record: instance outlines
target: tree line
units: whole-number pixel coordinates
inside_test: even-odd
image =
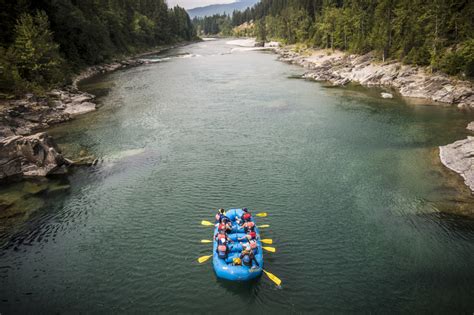
[[[225,20],[222,16],[217,19],[217,29],[221,29],[220,25],[231,25],[235,27],[245,22],[253,22],[254,28],[253,35],[262,40],[269,38],[278,40],[288,44],[303,43],[311,47],[338,49],[361,54],[374,50],[381,60],[394,59],[410,64],[430,66],[433,71],[438,70],[467,77],[474,77],[474,1],[470,0],[262,0],[254,6],[242,12],[235,12]],[[213,24],[212,20],[207,23]]]
[[[39,92],[67,81],[71,74],[86,66],[105,62],[121,54],[133,54],[160,45],[186,40],[192,40],[196,38],[194,27],[186,11],[180,7],[169,8],[164,0],[0,0],[0,75],[0,92],[3,96],[22,93],[28,91]]]

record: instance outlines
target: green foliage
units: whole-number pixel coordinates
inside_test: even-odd
[[[253,21],[256,26],[257,34],[266,34],[267,38],[277,39],[285,43],[305,43],[317,47],[346,50],[357,53],[366,53],[374,50],[382,60],[397,59],[409,64],[428,65],[434,70],[439,69],[451,74],[456,74],[473,77],[472,44],[474,36],[474,1],[467,0],[333,0],[262,0],[253,7],[241,12],[233,12],[231,23],[235,27],[245,22]],[[260,28],[265,24],[265,29]]]
[[[65,77],[60,69],[64,66],[64,61],[59,54],[59,45],[54,42],[47,15],[44,11],[38,11],[34,17],[28,14],[22,14],[15,28],[15,40],[10,49],[12,50],[13,63],[16,67],[21,78],[25,81],[47,87],[56,84],[61,83]]]
[[[44,89],[64,82],[66,75],[63,58],[59,55],[59,46],[53,40],[53,36],[49,26],[48,17],[44,11],[38,11],[34,16],[27,14],[22,14],[17,23],[14,30],[14,41],[8,49],[2,48],[0,62],[0,90],[16,94],[31,91],[41,94]]]
[[[39,91],[61,83],[68,77],[69,69],[78,70],[85,66],[105,62],[118,55],[132,53],[145,50],[151,47],[183,40],[192,40],[196,38],[195,30],[185,10],[177,6],[169,10],[165,0],[46,0],[0,0],[0,46],[1,50],[0,63],[0,92],[11,93],[20,93],[33,90]]]
[[[203,17],[195,17],[192,22],[194,26],[198,29],[201,35],[215,35],[232,36],[232,24],[230,16],[223,14],[215,14],[215,15]]]
[[[26,86],[26,82],[24,82],[19,73],[18,69],[14,63],[14,57],[11,50],[7,50],[1,47],[0,48],[0,92],[2,95],[19,94],[25,91]]]
[[[257,40],[262,41],[266,41],[267,35],[266,27],[264,19],[262,19],[258,21],[256,25],[256,36]]]
[[[474,77],[474,38],[461,44],[459,49],[455,50],[449,50],[445,52],[439,63],[440,69],[449,74],[456,74],[460,73],[464,76],[472,78]]]
[[[421,47],[415,47],[411,49],[407,55],[403,58],[403,62],[408,64],[412,64],[420,66],[426,66],[430,64],[429,59],[430,61],[430,53],[427,49],[427,48],[423,46]]]
[[[255,37],[256,35],[256,28],[254,23],[250,23],[244,22],[244,23],[232,29],[232,36],[243,37]]]

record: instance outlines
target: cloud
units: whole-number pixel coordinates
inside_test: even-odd
[[[169,7],[174,7],[172,6],[178,5],[187,9],[209,5],[214,4],[220,4],[236,2],[236,0],[167,0]]]

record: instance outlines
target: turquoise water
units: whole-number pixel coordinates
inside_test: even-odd
[[[114,73],[85,82],[83,88],[102,95],[99,110],[50,131],[68,154],[74,154],[82,150],[101,159],[96,167],[76,170],[66,181],[70,188],[67,192],[44,196],[41,208],[5,228],[0,239],[0,312],[122,313],[301,312],[472,312],[474,308],[474,227],[472,220],[456,215],[473,209],[474,201],[457,177],[443,169],[437,162],[436,147],[466,137],[465,125],[473,118],[452,108],[410,105],[400,99],[382,100],[378,91],[356,87],[328,88],[321,84],[294,79],[303,69],[276,61],[276,56],[266,52],[232,50],[225,40],[195,44],[150,57],[155,63]],[[257,219],[259,224],[271,224],[262,237],[273,239],[277,252],[264,254],[265,268],[283,280],[280,289],[265,277],[250,283],[231,283],[216,279],[210,263],[199,265],[196,258],[211,254],[211,246],[198,241],[212,238],[211,229],[199,225],[201,220],[211,220],[217,207],[245,207],[255,212],[268,211],[269,217]]]

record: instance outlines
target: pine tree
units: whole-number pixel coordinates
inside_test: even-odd
[[[49,27],[48,17],[44,11],[37,11],[34,17],[29,14],[22,14],[19,19],[15,28],[15,41],[11,48],[17,69],[21,78],[29,82],[40,85],[45,85],[56,84],[64,80],[64,75],[61,71],[64,62],[59,53],[59,45],[53,41],[53,35]]]

